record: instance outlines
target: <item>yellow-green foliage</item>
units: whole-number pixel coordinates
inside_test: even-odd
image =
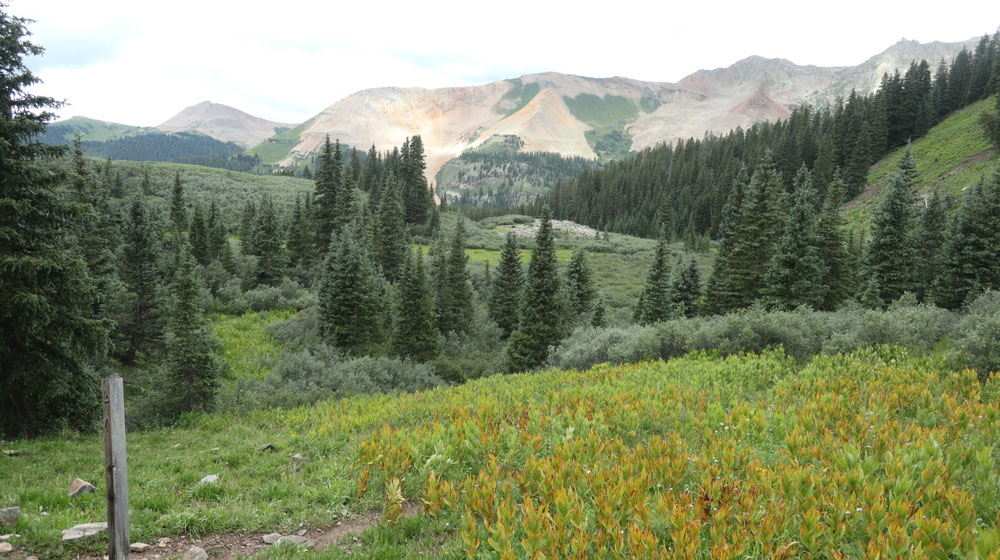
[[[941,360],[913,360],[900,351],[884,348],[843,357],[819,357],[798,373],[780,352],[723,359],[697,355],[679,360],[576,372],[556,371],[488,380],[410,398],[414,417],[426,416],[432,400],[435,414],[421,422],[385,428],[361,443],[358,459],[360,490],[382,494],[389,482],[390,509],[398,500],[398,480],[407,498],[424,504],[424,516],[448,517],[460,528],[450,547],[471,558],[998,558],[1000,484],[995,446],[1000,436],[1000,409],[996,400],[996,378],[984,389],[971,371],[943,373]]]
[[[280,311],[250,312],[240,316],[228,315],[219,315],[212,320],[212,328],[220,343],[217,352],[224,362],[228,364],[233,376],[239,378],[245,377],[258,378],[265,377],[271,368],[271,363],[283,348],[264,328],[272,322],[287,319],[297,312],[290,310]]]

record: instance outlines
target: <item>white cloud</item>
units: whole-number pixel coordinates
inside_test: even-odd
[[[855,65],[901,38],[954,41],[993,31],[1000,20],[1000,4],[993,2],[949,2],[948,9],[955,17],[940,17],[940,2],[923,7],[912,1],[896,6],[872,2],[826,4],[809,10],[799,2],[721,4],[717,2],[657,3],[629,0],[565,3],[520,0],[500,2],[358,2],[320,3],[303,0],[230,2],[180,0],[169,3],[149,3],[130,0],[14,0],[8,12],[37,20],[34,40],[47,48],[47,56],[31,64],[44,83],[40,91],[71,102],[60,116],[82,115],[132,124],[155,125],[184,107],[205,100],[228,104],[256,115],[280,121],[301,122],[347,94],[366,87],[395,86],[438,87],[464,85],[549,70],[593,76],[621,75],[644,80],[675,81],[697,69],[725,66],[750,54],[787,58],[799,64]]]

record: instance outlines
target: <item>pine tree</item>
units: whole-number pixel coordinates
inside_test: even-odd
[[[376,218],[375,248],[376,256],[387,279],[392,282],[398,280],[409,251],[409,242],[404,221],[404,214],[401,189],[399,183],[389,176],[382,186]]]
[[[241,217],[239,235],[240,239],[241,253],[244,255],[255,255],[259,253],[256,246],[256,229],[258,221],[257,210],[253,201],[246,201]]]
[[[170,208],[170,215],[173,226],[173,232],[176,237],[187,230],[188,223],[186,205],[184,198],[184,190],[180,179],[179,172],[176,172],[173,187]]]
[[[732,267],[730,263],[734,246],[737,240],[737,230],[741,227],[740,218],[746,189],[749,181],[747,167],[743,164],[729,191],[726,202],[723,208],[719,229],[720,239],[712,273],[706,289],[705,310],[711,313],[720,313],[734,307],[732,288]]]
[[[383,339],[383,315],[382,292],[379,275],[368,254],[367,248],[359,241],[358,234],[354,227],[349,226],[337,235],[336,242],[330,244],[330,249],[323,266],[323,274],[319,290],[320,326],[324,337],[335,346],[356,354],[362,354],[370,350]]]
[[[501,329],[506,339],[513,331],[517,327],[524,281],[523,272],[520,260],[520,253],[513,233],[507,232],[505,245],[501,253],[495,278],[492,283],[488,301],[490,317],[496,322]]]
[[[201,201],[196,201],[194,207],[189,232],[189,241],[191,245],[192,256],[194,257],[197,263],[203,266],[207,265],[210,260],[209,233]]]
[[[435,306],[431,289],[425,269],[422,251],[418,250],[416,256],[409,255],[402,271],[399,287],[399,293],[395,320],[391,342],[392,351],[399,356],[413,359],[419,362],[424,362],[434,359],[440,351],[440,336],[436,325]]]
[[[264,197],[261,202],[257,225],[255,229],[257,237],[256,243],[259,255],[256,278],[259,284],[272,286],[277,285],[284,276],[286,261],[281,230],[276,210],[272,200],[268,197]]]
[[[340,231],[350,223],[357,213],[355,198],[355,185],[354,180],[349,174],[344,173],[339,182],[336,191],[333,226],[336,231]]]
[[[558,343],[563,335],[562,322],[561,289],[557,267],[554,240],[552,234],[552,211],[547,205],[543,210],[540,224],[528,269],[519,325],[510,337],[507,352],[507,369],[512,372],[529,370],[541,366],[547,358],[549,347]]]
[[[792,206],[784,221],[784,231],[775,248],[764,279],[763,298],[770,306],[785,310],[790,310],[802,305],[819,308],[824,301],[828,287],[825,282],[828,270],[822,259],[822,249],[823,239],[818,227],[817,205],[815,192],[812,186],[811,175],[803,165],[796,176]]]
[[[687,267],[683,267],[679,261],[671,281],[670,292],[670,303],[675,313],[681,314],[685,317],[691,318],[697,315],[699,311],[699,304],[702,294],[701,281],[696,259],[692,257]]]
[[[599,298],[593,309],[591,320],[591,326],[597,328],[603,328],[607,326],[606,312],[603,300],[603,298]]]
[[[472,296],[469,273],[467,269],[468,256],[465,250],[465,240],[464,219],[459,215],[449,251],[443,264],[445,268],[438,294],[439,299],[437,303],[439,328],[442,333],[455,332],[463,333],[468,331],[472,318]]]
[[[823,211],[817,222],[818,231],[821,238],[820,257],[827,270],[826,280],[827,290],[820,309],[830,311],[834,310],[854,295],[855,291],[852,261],[843,232],[844,221],[839,209],[843,201],[844,185],[838,173],[836,173],[827,190]]]
[[[914,208],[915,165],[908,147],[903,157],[890,179],[885,198],[878,206],[872,219],[870,239],[866,247],[863,265],[865,273],[869,279],[868,286],[877,288],[876,298],[868,297],[869,302],[880,300],[883,306],[896,300],[907,291],[912,291],[916,287],[917,255],[915,242],[916,226],[916,214]]]
[[[946,241],[944,270],[935,297],[937,304],[949,308],[959,308],[984,291],[1000,289],[1000,171],[995,171],[989,179],[978,183],[955,214]]]
[[[220,369],[213,350],[213,341],[198,305],[198,283],[194,276],[194,260],[190,252],[190,247],[186,242],[182,247],[180,266],[176,275],[174,287],[174,304],[170,319],[170,337],[168,341],[167,388],[168,408],[172,417],[188,411],[208,411],[213,406],[219,381]]]
[[[45,123],[55,115],[48,111],[61,105],[52,98],[27,93],[39,81],[24,64],[24,58],[42,55],[42,49],[27,40],[26,20],[8,15],[5,6],[0,5],[0,56],[4,60],[0,81],[0,139],[4,155],[0,159],[0,331],[3,335],[0,352],[0,436],[13,437],[38,433],[61,422],[76,429],[91,429],[98,414],[97,378],[85,367],[87,361],[102,354],[107,338],[106,324],[90,316],[96,294],[79,251],[67,234],[64,220],[73,220],[73,211],[59,185],[64,179],[41,164],[64,153],[64,148],[43,145],[32,139],[45,133]]]
[[[325,252],[330,241],[330,236],[335,228],[337,205],[336,197],[340,189],[341,178],[342,156],[338,140],[335,148],[331,143],[328,134],[319,157],[319,163],[315,175],[315,199],[317,204],[316,223],[317,228],[316,243],[319,250]]]
[[[638,308],[638,323],[643,324],[652,324],[670,319],[675,316],[670,290],[670,274],[668,262],[669,250],[666,243],[665,232],[662,231],[656,247],[654,261],[650,269],[642,290],[641,304]]]
[[[150,212],[138,197],[130,203],[127,219],[124,224],[124,243],[122,249],[122,277],[126,286],[124,312],[117,326],[118,339],[116,343],[116,350],[124,364],[134,364],[138,355],[148,356],[161,348],[164,328],[162,299],[157,266],[157,241],[159,234],[154,226]]]
[[[570,311],[579,317],[589,312],[596,294],[593,285],[592,274],[586,256],[586,250],[578,249],[573,252],[567,271],[566,285]]]
[[[918,240],[917,246],[919,263],[918,267],[917,290],[917,295],[920,301],[931,301],[931,294],[943,271],[946,235],[948,230],[948,217],[950,201],[935,189],[927,199],[919,217]]]

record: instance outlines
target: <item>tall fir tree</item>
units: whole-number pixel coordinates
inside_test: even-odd
[[[183,243],[182,247],[180,265],[176,275],[173,289],[174,301],[169,328],[166,394],[170,416],[175,417],[181,413],[192,411],[209,411],[214,404],[216,392],[219,384],[220,370],[213,348],[213,340],[198,304],[198,282],[194,275],[195,263],[188,243]]]
[[[76,429],[91,429],[98,415],[97,379],[85,365],[105,350],[107,339],[107,325],[89,313],[97,295],[81,255],[64,225],[75,217],[60,186],[65,177],[50,172],[44,162],[65,153],[63,148],[47,146],[33,139],[45,132],[45,123],[55,116],[49,111],[60,106],[54,99],[29,93],[39,81],[24,63],[25,58],[42,55],[42,48],[28,41],[27,20],[9,15],[6,6],[0,4],[0,55],[4,62],[0,80],[0,139],[3,155],[0,161],[0,331],[3,335],[0,354],[0,436],[15,438],[27,434],[33,435],[62,423]]]
[[[440,299],[437,303],[439,328],[442,333],[455,332],[462,333],[467,332],[470,326],[473,312],[470,276],[467,268],[468,256],[465,250],[465,239],[464,218],[459,215],[448,253],[444,262],[445,270],[439,294]]]
[[[317,248],[325,254],[329,244],[331,233],[334,232],[337,212],[337,195],[340,189],[341,178],[342,158],[339,139],[334,147],[327,135],[320,153],[318,166],[315,175],[315,198],[317,206],[316,219],[317,232],[316,237]]]
[[[433,296],[425,268],[422,250],[418,250],[416,255],[409,255],[402,271],[399,287],[398,299],[391,342],[392,351],[399,356],[413,359],[419,362],[425,362],[434,359],[440,351],[440,337],[436,323],[435,306]]]
[[[531,370],[544,364],[548,356],[549,347],[557,344],[563,336],[562,319],[563,315],[560,279],[557,268],[554,240],[552,233],[552,210],[546,206],[543,210],[528,269],[518,328],[511,334],[507,350],[507,370],[513,372]]]
[[[189,241],[191,245],[192,255],[197,263],[203,266],[207,265],[210,259],[209,233],[203,207],[201,201],[195,201],[189,231]]]
[[[184,191],[178,170],[175,174],[170,205],[170,213],[171,221],[173,226],[172,230],[175,236],[178,236],[187,230],[188,222],[185,198],[184,197]],[[179,244],[179,240],[174,242]]]
[[[678,263],[671,280],[670,293],[670,303],[672,308],[676,313],[688,318],[695,317],[699,313],[702,293],[701,278],[696,259],[692,257],[687,267],[683,267],[681,262]]]
[[[256,230],[257,234],[257,248],[259,255],[256,273],[256,278],[258,283],[271,286],[277,285],[284,276],[286,261],[282,234],[276,209],[273,202],[268,196],[261,201]]]
[[[520,252],[513,234],[508,231],[494,280],[491,285],[488,303],[490,317],[498,324],[505,338],[510,336],[518,324],[524,280],[523,272],[520,260]]]
[[[164,326],[164,313],[162,291],[159,281],[160,273],[157,266],[158,240],[160,234],[155,227],[149,210],[137,196],[130,204],[127,217],[123,225],[124,241],[122,249],[121,272],[126,288],[124,309],[116,328],[116,353],[125,364],[135,364],[138,356],[151,357],[162,348]]]
[[[827,289],[820,309],[830,311],[834,310],[854,295],[856,288],[853,281],[854,275],[851,256],[843,231],[844,221],[840,209],[843,200],[845,185],[837,172],[827,190],[823,210],[818,219],[817,225],[820,237],[820,257],[827,270],[826,281]]]
[[[669,250],[667,246],[666,232],[662,231],[656,246],[654,261],[647,275],[637,309],[638,323],[647,325],[671,319],[675,316],[670,290]]]
[[[784,221],[783,234],[776,245],[764,279],[764,287],[761,294],[769,306],[779,309],[790,310],[803,305],[817,309],[822,306],[828,289],[826,278],[828,270],[822,258],[823,238],[818,227],[817,198],[812,183],[810,172],[803,166],[796,175],[792,205]]]
[[[989,178],[978,183],[954,215],[945,246],[944,270],[935,292],[937,304],[950,309],[959,308],[984,291],[1000,289],[1000,171],[995,171]]]
[[[257,255],[258,251],[256,245],[257,236],[256,231],[258,220],[257,210],[256,206],[252,200],[248,200],[245,204],[241,216],[239,233],[241,252],[244,255]]]
[[[337,234],[326,258],[318,295],[320,311],[320,327],[325,339],[340,348],[356,354],[362,354],[370,351],[383,340],[383,292],[378,271],[372,263],[366,247],[360,242],[358,233],[352,225]]]
[[[950,200],[935,188],[926,199],[919,216],[918,239],[917,248],[919,261],[916,288],[917,295],[920,301],[931,301],[934,288],[938,283],[943,272],[945,259],[945,244],[947,235]]]
[[[572,254],[566,274],[566,285],[570,311],[578,317],[585,315],[589,312],[596,296],[590,267],[587,261],[586,251],[582,249],[577,249]]]
[[[916,215],[914,203],[915,166],[910,149],[907,148],[902,159],[890,178],[884,200],[878,205],[872,219],[870,237],[865,250],[863,266],[868,290],[878,290],[867,298],[869,303],[878,302],[883,306],[896,300],[906,292],[915,290],[917,280]]]
[[[375,247],[376,257],[382,268],[383,272],[388,280],[394,282],[399,279],[406,259],[409,252],[409,242],[406,230],[400,185],[392,176],[387,176],[382,186],[376,217]]]

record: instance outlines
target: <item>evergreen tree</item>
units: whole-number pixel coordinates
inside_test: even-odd
[[[914,205],[915,165],[908,147],[904,156],[889,180],[889,185],[884,199],[877,208],[872,219],[870,239],[866,247],[863,264],[865,273],[869,277],[868,287],[878,290],[874,297],[869,297],[868,302],[881,301],[883,306],[898,299],[905,291],[912,291],[916,287],[917,255],[915,242],[916,226],[916,216]]]
[[[820,309],[831,311],[836,309],[844,302],[853,296],[855,291],[852,261],[843,232],[844,221],[840,211],[845,187],[838,173],[836,173],[827,190],[823,211],[818,220],[817,225],[821,240],[819,249],[821,259],[827,270],[826,281],[827,289]]]
[[[182,245],[180,265],[175,278],[173,308],[170,319],[170,337],[168,341],[167,388],[168,408],[171,416],[190,411],[208,411],[213,406],[219,381],[220,369],[213,350],[213,341],[198,305],[198,283],[194,276],[194,261],[187,243]]]
[[[399,294],[391,343],[392,351],[399,356],[413,359],[419,362],[424,362],[434,359],[440,351],[440,337],[436,323],[434,299],[425,269],[422,251],[418,251],[416,256],[409,255],[404,265],[399,287]]]
[[[570,311],[580,317],[589,311],[596,295],[593,285],[592,274],[586,258],[586,250],[578,249],[573,252],[567,271],[566,285],[569,302]]]
[[[769,305],[779,309],[790,310],[802,305],[819,308],[825,299],[828,288],[825,281],[828,270],[822,259],[823,238],[817,224],[818,219],[816,198],[809,171],[803,166],[796,175],[792,207],[784,220],[784,231],[774,250],[764,281],[762,296]]]
[[[272,200],[268,197],[264,197],[261,202],[257,225],[255,229],[257,237],[256,243],[259,256],[257,265],[256,278],[258,283],[271,286],[277,285],[284,276],[286,262],[281,231],[277,213]]]
[[[173,187],[170,208],[170,215],[173,226],[173,232],[175,236],[179,237],[181,233],[186,232],[188,224],[186,206],[183,187],[179,176],[179,172],[176,172]]]
[[[699,308],[699,301],[702,294],[701,281],[696,259],[692,257],[688,266],[684,268],[679,261],[671,281],[670,294],[671,307],[685,317],[691,318],[698,314]]]
[[[643,324],[651,324],[674,318],[674,310],[670,290],[670,274],[668,262],[669,254],[665,237],[665,232],[661,232],[661,236],[658,240],[653,264],[648,274],[642,290],[641,302],[638,308],[638,323]]]
[[[403,266],[409,252],[402,200],[402,195],[399,183],[393,178],[389,177],[382,186],[376,218],[375,249],[377,258],[387,279],[392,282],[398,280],[402,272]]]
[[[98,379],[86,367],[86,361],[102,354],[107,338],[107,326],[89,313],[97,296],[78,249],[69,237],[64,221],[73,219],[73,208],[68,205],[59,185],[64,178],[50,172],[41,162],[64,154],[64,148],[43,145],[32,139],[45,132],[45,123],[54,116],[49,110],[60,106],[54,99],[28,93],[38,81],[24,63],[24,58],[42,55],[42,48],[28,41],[27,21],[7,14],[6,7],[0,4],[0,56],[4,60],[0,81],[0,197],[0,324],[0,352],[0,436],[11,437],[37,433],[61,422],[76,429],[91,428],[99,413]]]
[[[594,307],[591,320],[591,326],[597,328],[603,328],[607,326],[606,313],[603,298],[599,298]]]
[[[497,269],[496,276],[492,283],[488,301],[490,317],[500,326],[505,338],[509,336],[517,326],[524,280],[519,251],[513,233],[508,232]]]
[[[354,180],[349,174],[345,173],[339,182],[336,191],[333,225],[336,231],[340,231],[350,223],[355,216],[357,211],[355,200],[355,185]]]
[[[240,240],[241,251],[243,255],[255,255],[259,253],[256,246],[256,229],[258,221],[257,210],[253,201],[248,200],[245,204],[241,217],[239,234]]]
[[[318,296],[320,311],[320,327],[325,338],[337,347],[356,354],[362,354],[370,350],[383,339],[382,317],[384,312],[382,301],[382,291],[378,272],[372,264],[366,248],[359,240],[358,233],[354,227],[350,226],[337,235],[326,258]]]
[[[919,261],[918,265],[917,294],[920,301],[928,301],[932,299],[931,294],[943,271],[946,235],[948,230],[948,213],[950,204],[949,200],[935,189],[927,199],[925,205],[920,213],[919,221],[917,250]]]
[[[546,206],[542,211],[541,225],[537,234],[529,265],[518,327],[510,336],[507,352],[507,369],[512,372],[529,370],[541,366],[547,358],[549,347],[558,343],[563,336],[561,300],[561,289],[557,267],[554,240],[552,234],[552,211]]]
[[[311,255],[314,247],[313,232],[301,200],[297,195],[287,228],[288,233],[287,248],[289,266],[294,267],[300,264],[307,265],[312,262]]]
[[[200,201],[196,201],[194,207],[189,232],[189,241],[191,245],[192,256],[194,257],[197,263],[203,266],[207,265],[210,260],[209,231],[205,218],[203,207]]]
[[[995,171],[989,179],[978,183],[959,208],[953,219],[946,243],[944,268],[939,287],[935,291],[937,304],[949,308],[959,308],[984,291],[1000,289],[1000,171]]]
[[[458,220],[447,257],[443,264],[445,268],[443,276],[440,280],[442,284],[437,296],[440,298],[437,302],[439,328],[442,333],[453,332],[467,333],[472,317],[472,295],[470,283],[470,278],[467,268],[468,256],[465,251],[465,241],[464,218],[458,215]]]
[[[336,197],[340,190],[342,160],[339,139],[335,147],[331,143],[328,134],[319,157],[319,163],[315,175],[315,198],[317,205],[316,221],[317,229],[316,243],[319,250],[325,252],[329,243],[331,233],[335,228],[337,209],[337,202]]]
[[[127,290],[123,315],[118,321],[117,330],[116,353],[125,364],[134,364],[139,354],[150,355],[161,348],[164,328],[162,299],[157,266],[157,241],[159,234],[154,225],[150,212],[138,197],[130,203],[127,219],[124,224],[124,243],[122,249],[122,276]]]

